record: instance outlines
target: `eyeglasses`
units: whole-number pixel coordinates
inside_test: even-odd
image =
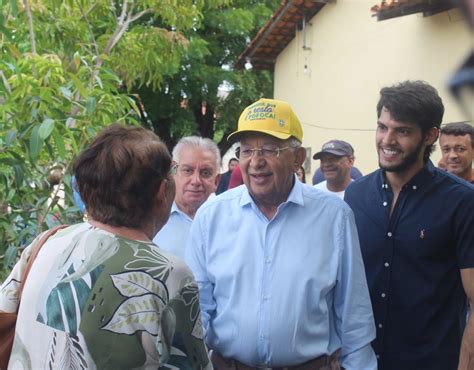
[[[259,152],[265,158],[279,158],[281,152],[288,149],[296,147],[289,146],[285,147],[270,146],[268,147],[256,148],[240,147],[236,149],[235,154],[238,159],[248,159],[252,157],[254,153]]]
[[[193,176],[196,171],[196,170],[196,169],[190,166],[184,165],[174,164],[171,168],[171,174],[174,175],[178,174],[178,173],[184,177],[189,177]],[[197,171],[199,171],[199,177],[203,179],[210,179],[215,176],[214,175],[214,171],[212,169],[208,168],[203,168]]]

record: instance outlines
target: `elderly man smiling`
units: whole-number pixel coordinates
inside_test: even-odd
[[[342,200],[297,181],[295,173],[305,159],[306,152],[301,146],[303,134],[301,125],[288,103],[267,99],[261,99],[244,110],[240,117],[237,131],[228,137],[241,140],[237,152],[245,185],[232,189],[209,201],[198,210],[191,229],[185,257],[199,284],[203,323],[206,333],[206,340],[213,353],[212,358],[215,369],[284,368],[292,369],[339,369],[339,360],[347,370],[376,369],[376,357],[369,344],[375,336],[375,329],[353,214]]]
[[[173,169],[176,188],[176,194],[171,210],[170,218],[163,228],[156,235],[153,240],[159,247],[183,258],[190,228],[197,210],[216,189],[219,179],[218,169],[221,161],[220,152],[217,146],[211,139],[194,136],[182,137],[172,151],[174,165]]]

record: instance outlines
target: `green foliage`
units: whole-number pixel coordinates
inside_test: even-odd
[[[202,19],[201,11],[204,4],[190,0],[126,0],[119,2],[104,0],[67,0],[17,1],[0,1],[0,280],[17,258],[19,248],[29,243],[35,235],[56,223],[73,223],[83,218],[72,201],[71,172],[73,158],[99,130],[113,122],[140,124],[136,102],[127,92],[131,85],[159,87],[165,77],[173,75],[179,70],[181,58],[189,43],[183,33]],[[209,10],[227,1],[213,1]]]
[[[170,148],[184,135],[197,134],[212,138],[219,143],[220,150],[224,153],[229,146],[226,140],[227,134],[235,128],[239,114],[245,106],[263,96],[272,97],[272,77],[270,72],[238,71],[233,69],[234,64],[251,39],[268,20],[281,1],[275,0],[257,1],[235,0],[204,10],[204,16],[194,28],[183,32],[189,43],[177,73],[164,76],[162,84],[164,88],[159,91],[143,86],[137,88],[150,118],[156,131],[168,144]],[[223,84],[229,86],[230,90],[228,97],[224,100],[218,93]],[[203,116],[201,112],[201,105],[205,101],[207,114]]]

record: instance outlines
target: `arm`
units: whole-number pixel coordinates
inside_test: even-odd
[[[375,355],[370,343],[375,337],[375,327],[371,303],[366,280],[356,227],[352,211],[346,211],[346,215],[341,236],[342,249],[341,261],[338,273],[338,279],[335,290],[334,307],[336,314],[336,329],[341,338],[342,347],[341,352],[341,362],[343,367],[348,370],[377,370],[377,363]]]
[[[214,289],[214,285],[208,278],[206,262],[206,257],[204,247],[202,218],[198,214],[194,220],[191,229],[185,253],[185,261],[193,273],[199,288],[199,298],[203,328],[205,333],[208,331],[209,323],[210,319],[213,315],[216,308],[216,305],[213,294]]]
[[[474,321],[472,311],[470,316],[465,329],[461,345],[460,358],[458,368],[458,370],[465,370],[474,369]],[[460,269],[461,274],[461,278],[464,290],[468,298],[471,309],[471,311],[474,306],[474,268]]]
[[[170,309],[166,309],[163,313],[161,319],[161,326],[164,331],[175,326],[173,342],[173,346],[184,352],[187,358],[172,356],[170,352],[166,364],[170,366],[178,368],[182,367],[196,369],[212,369],[206,346],[203,340],[203,335],[202,324],[200,316],[198,288],[188,269],[189,282],[182,288],[177,296],[170,300],[169,305]]]

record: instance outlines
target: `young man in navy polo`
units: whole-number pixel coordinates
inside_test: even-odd
[[[377,108],[378,118],[376,134],[376,143],[380,169],[352,183],[346,190],[345,199],[354,211],[377,330],[377,339],[372,343],[377,357],[379,370],[464,370],[473,369],[474,349],[474,322],[471,317],[462,334],[458,319],[465,306],[466,294],[472,305],[474,297],[474,186],[434,167],[429,159],[430,153],[437,138],[444,111],[441,99],[433,87],[421,81],[407,81],[394,86],[382,88]]]

